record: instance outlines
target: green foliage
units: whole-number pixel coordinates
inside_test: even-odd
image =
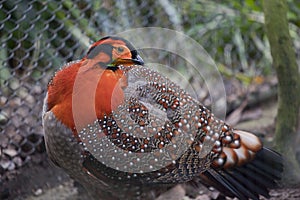
[[[269,44],[264,29],[264,17],[262,9],[261,1],[253,0],[244,0],[236,1],[230,0],[216,1],[208,1],[204,0],[196,1],[185,1],[184,5],[183,14],[188,20],[185,21],[185,29],[189,35],[201,43],[204,47],[213,57],[216,61],[232,70],[233,74],[241,72],[246,74],[247,76],[266,75],[273,73],[272,66],[272,61]],[[289,1],[289,5],[290,9],[288,13],[291,26],[291,31],[295,44],[298,44],[300,40],[299,36],[299,22],[300,4],[293,1]]]

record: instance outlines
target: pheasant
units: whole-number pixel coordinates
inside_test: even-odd
[[[262,143],[258,137],[249,132],[235,129],[216,117],[204,106],[168,78],[146,66],[135,48],[125,39],[114,36],[109,36],[103,38],[91,45],[87,53],[81,60],[68,63],[57,72],[49,82],[43,109],[43,124],[46,148],[50,159],[58,166],[62,168],[73,178],[83,185],[94,199],[155,199],[159,194],[180,183],[188,183],[199,179],[204,185],[213,187],[228,197],[236,197],[240,199],[258,199],[262,195],[269,198],[269,188],[275,188],[283,170],[283,161],[281,155],[270,149],[263,147]]]

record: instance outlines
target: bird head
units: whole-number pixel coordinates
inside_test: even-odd
[[[123,72],[118,66],[144,65],[144,62],[133,45],[123,38],[113,36],[109,36],[103,38],[91,45],[85,56],[81,60],[68,63],[57,72],[55,74],[48,86],[47,101],[46,111],[52,111],[58,120],[69,128],[75,130],[74,116],[80,116],[79,123],[75,123],[81,128],[97,119],[110,114],[116,107],[122,103],[124,97],[122,88],[126,86],[126,79]],[[89,114],[91,113],[96,113],[96,116]]]
[[[107,36],[94,43],[89,49],[86,56],[86,59],[90,59],[95,61],[98,64],[103,67],[114,70],[118,68],[119,65],[132,65],[136,64],[139,65],[143,65],[144,63],[143,59],[140,56],[135,48],[128,41],[124,39],[119,37]]]

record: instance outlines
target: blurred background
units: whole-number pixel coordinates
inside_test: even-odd
[[[111,35],[134,28],[145,27],[161,27],[176,30],[184,33],[200,43],[215,61],[224,81],[227,95],[227,121],[232,124],[236,124],[245,129],[253,130],[267,142],[272,143],[272,134],[274,130],[274,121],[276,114],[276,91],[277,81],[273,67],[269,44],[264,29],[264,18],[261,1],[251,0],[188,0],[184,1],[174,0],[120,0],[114,1],[104,0],[100,1],[92,0],[77,1],[65,0],[61,1],[45,0],[0,0],[0,199],[46,199],[43,195],[49,190],[56,188],[52,194],[59,195],[57,190],[68,188],[63,193],[73,197],[78,192],[65,174],[51,165],[47,159],[43,138],[41,119],[43,100],[48,82],[54,72],[69,61],[80,59],[84,54],[91,43],[107,35]],[[290,32],[296,52],[298,65],[300,61],[300,1],[287,0],[289,9],[288,14]],[[210,106],[210,98],[201,79],[193,76],[187,78],[195,85],[199,85],[199,98],[205,105]],[[172,55],[160,52],[156,57],[156,62],[178,67],[180,61]],[[72,197],[57,196],[51,196],[55,199],[68,199]],[[260,120],[261,127],[255,120]]]

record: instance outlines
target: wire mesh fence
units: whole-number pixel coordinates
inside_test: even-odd
[[[88,45],[93,41],[97,40],[106,35],[112,35],[128,29],[151,26],[169,28],[183,32],[199,42],[217,62],[223,74],[233,74],[237,72],[243,72],[246,77],[250,77],[272,73],[270,52],[268,43],[263,30],[263,16],[261,5],[255,1],[216,1],[195,0],[183,1],[173,0],[145,1],[139,0],[95,1],[91,0],[79,1],[65,0],[61,1],[45,0],[1,0],[0,5],[0,104],[0,174],[1,182],[7,171],[18,169],[30,161],[32,156],[37,153],[44,153],[43,132],[41,122],[42,105],[48,81],[55,70],[68,61],[79,59],[87,49]],[[291,31],[296,49],[299,54],[299,20],[300,6],[289,0],[290,10]],[[164,60],[164,56],[158,58]]]

